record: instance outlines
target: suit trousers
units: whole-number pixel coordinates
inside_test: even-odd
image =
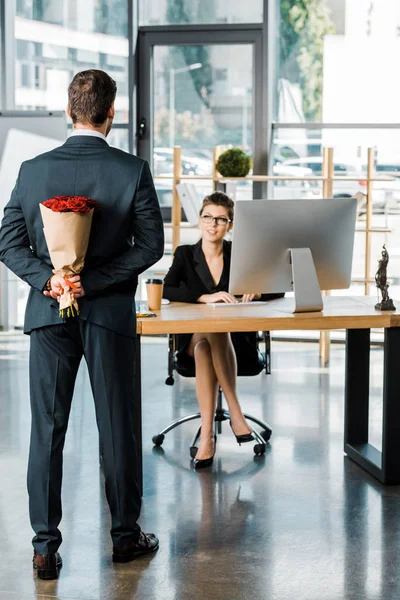
[[[71,318],[64,324],[40,328],[31,331],[30,358],[30,390],[32,419],[30,449],[28,467],[28,486],[30,519],[35,535],[32,541],[35,550],[42,554],[56,552],[62,541],[61,533],[58,527],[62,517],[61,496],[63,451],[75,382],[80,362],[84,355],[88,368],[90,381],[93,394],[104,470],[106,495],[112,519],[111,535],[114,546],[123,546],[136,541],[140,530],[137,521],[140,513],[141,497],[138,485],[137,453],[133,429],[135,339],[123,336],[112,331],[77,318]]]

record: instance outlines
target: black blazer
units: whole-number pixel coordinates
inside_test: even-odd
[[[164,297],[172,301],[176,301],[192,303],[196,303],[198,298],[204,294],[211,294],[220,291],[227,291],[229,284],[229,276],[231,253],[231,242],[223,241],[223,269],[220,281],[215,285],[202,250],[202,241],[200,240],[194,245],[187,245],[176,247],[173,263],[164,280]]]
[[[215,293],[219,291],[228,291],[231,256],[231,242],[224,240],[223,245],[223,269],[220,281],[215,285],[202,250],[202,241],[200,240],[194,245],[187,245],[176,248],[173,263],[164,280],[164,288],[163,297],[173,301],[195,303],[201,295]],[[260,372],[262,368],[260,364],[255,332],[236,332],[231,335],[237,358],[239,375],[252,375]],[[176,335],[177,359],[183,363],[183,370],[187,370],[190,374],[194,374],[192,362],[186,353],[192,334],[180,334]],[[270,300],[282,297],[285,294],[262,294],[262,300]]]
[[[232,243],[225,240],[223,242],[223,269],[220,281],[215,285],[202,250],[202,241],[200,240],[194,245],[188,245],[176,247],[173,263],[164,280],[164,298],[174,301],[196,303],[198,298],[204,294],[211,294],[221,291],[228,291]],[[285,295],[278,292],[278,294],[262,294],[262,300],[270,300],[282,297]]]
[[[80,318],[133,338],[136,334],[136,320],[134,300],[138,275],[159,260],[163,253],[164,243],[162,218],[148,163],[139,158],[109,146],[106,141],[96,136],[71,136],[62,146],[23,163],[10,200],[5,209],[0,232],[0,260],[31,286],[26,312],[24,330],[27,334],[35,328],[62,323],[58,315],[58,303],[42,293],[44,286],[52,274],[52,266],[44,236],[39,204],[55,195],[90,196],[100,204],[100,211],[94,214],[89,245],[81,277],[86,296],[79,300]]]

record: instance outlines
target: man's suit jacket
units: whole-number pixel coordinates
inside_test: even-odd
[[[44,236],[39,204],[53,196],[62,195],[91,197],[99,203],[100,211],[94,213],[89,244],[81,280],[86,296],[78,300],[81,318],[131,338],[136,335],[136,320],[134,298],[139,274],[159,260],[163,254],[164,242],[162,218],[148,163],[139,158],[109,146],[106,141],[98,137],[78,135],[69,138],[62,146],[23,163],[10,200],[5,209],[0,234],[0,260],[31,286],[26,312],[24,330],[27,334],[34,329],[64,322],[58,315],[58,303],[42,293],[45,285],[52,274],[52,266]]]
[[[196,303],[198,298],[205,294],[211,294],[221,291],[228,291],[232,243],[224,240],[223,245],[223,271],[219,282],[215,285],[203,252],[201,239],[197,244],[180,246],[176,249],[172,265],[164,280],[164,297],[172,301]],[[231,336],[236,354],[239,375],[253,375],[259,373],[263,367],[259,360],[257,341],[257,336],[255,332],[234,332]],[[176,340],[178,371],[182,374],[194,375],[194,368],[193,359],[187,355],[186,350],[193,334],[177,334]],[[262,294],[262,300],[270,300],[282,297],[285,294]]]

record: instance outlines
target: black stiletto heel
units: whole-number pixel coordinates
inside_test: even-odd
[[[198,459],[194,458],[193,461],[193,465],[196,470],[203,468],[205,468],[212,465],[215,454],[216,448],[216,444],[217,438],[215,434],[214,436],[214,452],[212,456],[208,458],[204,459]]]
[[[231,421],[229,421],[230,425],[231,428],[234,435],[239,446],[243,443],[254,441],[254,437],[252,433],[251,432],[247,434],[237,435],[233,429]]]

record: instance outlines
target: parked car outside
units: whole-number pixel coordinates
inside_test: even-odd
[[[181,155],[181,166],[183,175],[212,175],[212,161],[190,153],[190,152]],[[171,174],[173,173],[173,149],[169,148],[155,148],[153,154],[154,174],[155,176]]]
[[[273,199],[314,199],[321,197],[321,183],[307,180],[288,180],[275,181],[272,188],[273,192],[272,195]],[[276,163],[273,168],[273,175],[284,177],[294,177],[302,178],[314,176],[313,170],[307,167]]]
[[[356,180],[339,180],[335,181],[333,187],[334,197],[347,196],[353,196],[358,192],[366,193],[367,183],[365,180],[366,176],[366,171],[361,164],[359,165],[339,161],[334,163],[334,174],[338,176],[346,176]],[[400,178],[384,173],[377,171],[376,177],[381,177],[390,181],[374,181],[372,198],[373,208],[375,212],[386,212],[388,206],[391,207],[398,202],[400,202]],[[281,164],[282,166],[291,167],[305,167],[311,169],[312,173],[317,176],[322,176],[322,157],[316,156],[314,157],[305,157],[297,159],[290,159]],[[312,182],[314,187],[318,187],[318,182]]]

